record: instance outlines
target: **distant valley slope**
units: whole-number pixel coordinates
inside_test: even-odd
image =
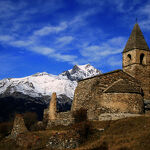
[[[45,72],[36,74],[22,78],[11,78],[4,79],[0,81],[0,121],[4,121],[11,118],[11,115],[15,113],[13,112],[18,112],[20,113],[28,111],[34,111],[38,113],[39,115],[39,119],[43,118],[42,117],[43,109],[46,108],[49,102],[51,94],[54,92],[58,93],[57,94],[57,106],[59,111],[64,111],[69,110],[73,99],[74,91],[77,85],[77,81],[83,79],[94,76],[100,74],[101,74],[101,72],[89,64],[85,64],[87,65],[75,65],[73,68],[58,75],[55,75],[49,74]]]

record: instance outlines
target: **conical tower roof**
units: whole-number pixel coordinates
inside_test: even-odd
[[[142,32],[138,24],[136,23],[134,26],[134,27],[128,40],[125,47],[123,52],[126,52],[134,49],[145,50],[149,50],[149,48],[145,40]]]

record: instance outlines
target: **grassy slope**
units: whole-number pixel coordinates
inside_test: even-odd
[[[97,138],[97,140],[90,142],[87,141],[82,147],[76,149],[76,150],[87,149],[91,149],[98,148],[101,144],[105,142],[108,147],[109,150],[118,150],[122,148],[131,150],[150,150],[150,116],[141,116],[143,117],[128,118],[110,122],[110,127],[108,122],[102,122],[104,123],[99,122],[95,122],[93,125],[97,128],[103,127],[105,128],[106,127],[105,131],[101,134],[100,138]]]
[[[107,122],[92,122],[94,128],[98,129],[103,128],[105,128],[104,132],[95,131],[94,134],[90,135],[86,142],[83,144],[78,148],[75,150],[94,150],[99,149],[100,145],[105,142],[106,148],[107,146],[109,150],[150,150],[150,116],[140,116],[142,117],[138,117],[123,119],[115,121]],[[39,136],[42,142],[39,148],[43,148],[51,132],[56,132],[53,130],[49,131],[45,131],[33,132],[34,134]],[[0,149],[1,149],[5,146],[4,150],[8,148],[6,147],[11,144],[1,142],[0,145]],[[16,147],[17,150],[21,149],[18,147]],[[60,131],[64,130],[63,128],[59,130]],[[11,146],[12,150],[13,149],[12,147],[14,146]],[[58,131],[58,128],[56,130]],[[67,129],[66,127],[65,130]]]

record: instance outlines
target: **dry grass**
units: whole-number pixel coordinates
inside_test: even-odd
[[[150,143],[149,145],[150,139],[150,116],[140,116],[142,117],[138,117],[123,119],[115,121],[95,122],[90,122],[92,123],[92,127],[95,128],[92,133],[82,145],[78,148],[75,150],[150,150]],[[66,132],[67,128],[62,126],[59,128],[54,128],[50,130],[42,131],[38,131],[27,133],[29,134],[33,134],[37,135],[41,139],[41,143],[39,147],[37,148],[32,148],[35,149],[46,149],[45,146],[50,135],[55,134],[55,132]],[[12,150],[14,144],[14,149],[19,150],[20,148],[16,146],[13,142],[7,142],[7,144],[3,142],[3,144],[1,141],[0,145],[0,149],[8,150],[11,147]],[[97,130],[102,128],[106,129],[102,132],[99,132],[101,131]]]
[[[93,125],[94,126],[98,128],[104,127],[105,129],[106,130],[102,133],[101,133],[100,137],[96,137],[98,138],[92,142],[91,141],[92,139],[83,144],[80,148],[75,149],[78,150],[91,150],[100,149],[100,146],[104,144],[102,143],[105,143],[108,150],[150,150],[150,143],[149,145],[150,139],[150,117],[146,116],[141,116],[143,117],[138,117],[123,119],[115,121],[107,122],[94,122]],[[110,123],[110,125],[107,124]]]

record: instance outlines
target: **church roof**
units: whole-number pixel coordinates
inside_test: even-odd
[[[120,73],[125,74],[134,80],[134,83],[135,81],[138,85],[139,83],[139,81],[132,76],[125,72],[121,69],[119,69],[105,73],[94,76],[83,79],[77,81],[79,82],[92,79],[95,78],[100,77],[100,78],[104,76],[108,76],[112,74],[116,74],[120,72]]]
[[[149,48],[145,40],[142,32],[138,24],[136,23],[134,26],[134,27],[128,40],[125,47],[123,52],[126,52],[134,49],[145,50],[149,50]]]
[[[119,80],[115,82],[104,91],[104,93],[141,93],[141,89],[140,85],[138,85],[133,82],[127,81],[129,80],[120,79]]]

